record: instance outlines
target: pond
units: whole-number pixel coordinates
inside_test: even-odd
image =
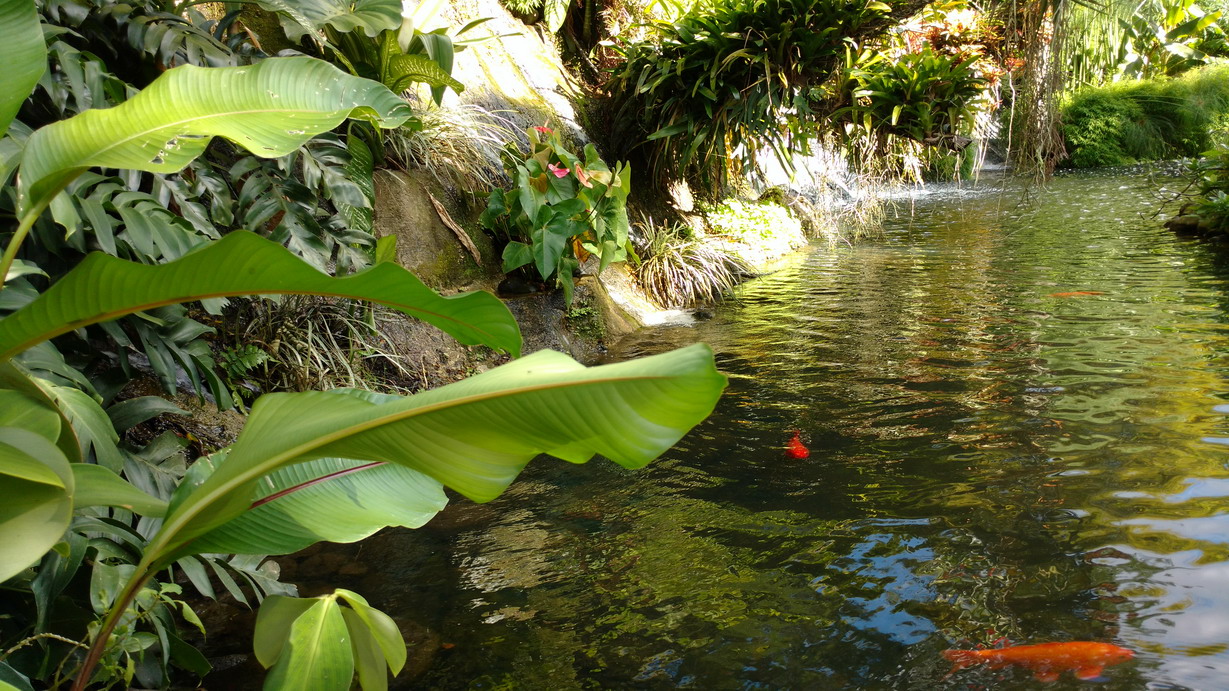
[[[938,188],[905,200],[881,237],[852,246],[815,246],[778,272],[747,283],[695,328],[662,328],[638,334],[619,345],[617,357],[633,357],[701,340],[712,345],[731,384],[716,413],[659,462],[633,473],[601,461],[582,466],[539,461],[506,496],[483,509],[482,518],[434,529],[448,557],[387,577],[414,586],[407,602],[438,622],[444,647],[415,686],[436,689],[644,689],[1038,688],[1028,669],[975,667],[952,673],[944,649],[1081,640],[1112,642],[1136,654],[1089,683],[1067,673],[1046,688],[1225,688],[1229,683],[1229,460],[1229,416],[1215,410],[1229,398],[1229,267],[1206,245],[1176,238],[1147,215],[1156,205],[1141,177],[1061,177],[1023,201],[1019,190]],[[787,459],[783,449],[796,428],[811,452],[807,459]]]

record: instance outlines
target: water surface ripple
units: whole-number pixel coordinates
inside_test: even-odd
[[[917,197],[878,239],[850,247],[815,247],[781,271],[745,284],[709,323],[644,332],[620,344],[619,358],[648,354],[699,340],[710,343],[732,383],[716,414],[655,465],[633,474],[603,462],[581,467],[541,462],[480,520],[458,525],[448,535],[457,590],[441,598],[440,622],[450,648],[417,683],[428,688],[644,689],[1038,688],[1028,671],[971,669],[951,675],[940,651],[1007,639],[1016,644],[1072,640],[1108,641],[1136,650],[1136,660],[1107,669],[1098,687],[1229,689],[1229,448],[1229,417],[1212,409],[1229,398],[1228,268],[1206,246],[1177,239],[1146,217],[1151,200],[1139,178],[1061,178],[1023,204],[1018,192],[945,192]],[[781,450],[795,428],[813,451],[806,461],[786,460]],[[1085,687],[1068,673],[1050,689]]]

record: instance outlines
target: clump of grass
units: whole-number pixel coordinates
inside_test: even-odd
[[[511,121],[477,104],[458,104],[439,107],[432,105],[416,113],[421,127],[402,126],[387,135],[386,156],[392,163],[405,169],[424,169],[440,182],[469,191],[484,190],[501,185],[503,175],[500,154],[506,142],[516,137]]]
[[[262,391],[300,391],[352,387],[391,392],[408,390],[417,377],[394,352],[390,339],[383,333],[382,324],[398,315],[383,308],[348,300],[302,295],[289,295],[281,298],[237,301],[228,314],[228,334],[239,347],[258,348],[268,355],[254,366],[245,368],[243,376]]]
[[[640,261],[635,271],[638,280],[647,294],[660,305],[667,308],[681,307],[716,299],[735,286],[741,276],[750,273],[751,267],[736,255],[685,225],[679,224],[659,224],[649,217],[644,217],[636,227],[635,242]]]

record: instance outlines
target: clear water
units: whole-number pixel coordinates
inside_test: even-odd
[[[1026,204],[1017,193],[942,191],[919,196],[880,238],[851,247],[815,247],[782,271],[745,284],[707,323],[641,333],[622,344],[617,357],[643,355],[699,340],[710,343],[732,384],[715,414],[658,463],[634,474],[601,462],[579,467],[540,461],[504,498],[433,533],[449,556],[415,571],[400,563],[391,578],[417,585],[413,601],[435,621],[446,644],[415,684],[421,688],[644,689],[1026,688],[1229,689],[1229,447],[1229,417],[1212,410],[1229,398],[1229,266],[1208,246],[1176,238],[1147,217],[1152,200],[1139,178],[1060,178]],[[1136,650],[1136,659],[1107,669],[1099,681],[1039,683],[1027,670],[972,668],[949,675],[943,649],[991,644],[1004,636],[1013,644],[1082,640],[1107,641]],[[812,451],[807,460],[785,459],[783,447],[796,427]],[[1101,295],[1054,297],[1075,290]]]

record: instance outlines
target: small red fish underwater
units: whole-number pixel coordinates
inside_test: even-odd
[[[952,673],[970,666],[985,664],[992,669],[1000,669],[1013,665],[1032,670],[1037,680],[1047,682],[1056,681],[1065,670],[1074,670],[1076,678],[1088,680],[1100,676],[1104,667],[1133,659],[1134,651],[1110,644],[1086,641],[1067,642],[1014,646],[996,649],[972,650],[944,650],[942,656],[955,664]]]
[[[1098,291],[1071,291],[1069,292],[1058,292],[1048,295],[1051,297],[1070,297],[1091,296],[1102,295],[1105,293]]]
[[[795,459],[804,459],[809,457],[809,451],[805,445],[801,442],[799,430],[795,430],[792,437],[787,444],[785,453],[788,458]]]

